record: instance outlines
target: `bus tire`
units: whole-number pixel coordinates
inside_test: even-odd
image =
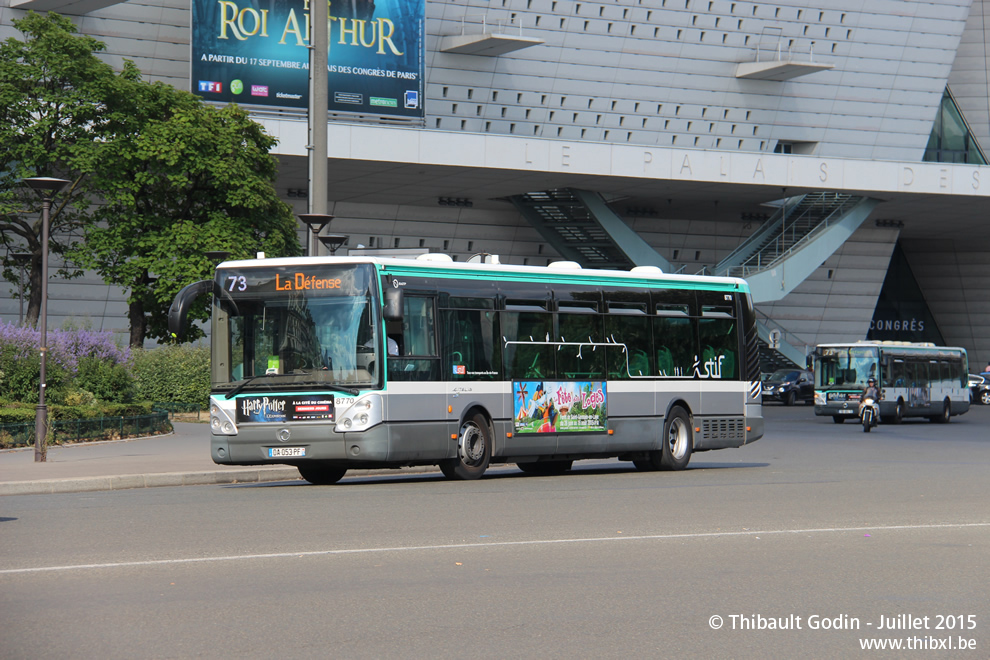
[[[573,460],[552,460],[550,461],[542,461],[519,463],[516,466],[524,473],[544,476],[559,475],[564,474],[572,468]]]
[[[346,468],[324,466],[318,463],[313,464],[299,465],[296,466],[302,478],[312,484],[317,485],[331,485],[335,484],[343,477],[347,470]]]
[[[936,420],[940,423],[950,423],[951,419],[951,406],[950,402],[947,398],[943,404],[943,408],[941,416]]]
[[[671,410],[664,424],[664,430],[662,440],[663,444],[660,451],[653,454],[659,454],[659,470],[682,470],[688,465],[692,451],[692,431],[689,417],[683,408],[675,405]]]
[[[489,426],[484,416],[479,413],[475,414],[464,421],[459,431],[457,443],[457,454],[454,458],[441,461],[439,465],[442,472],[448,479],[459,480],[472,480],[480,478],[486,470],[490,462],[492,450],[492,438]]]
[[[893,423],[899,424],[903,421],[904,413],[904,404],[903,399],[898,399],[895,408],[893,419]]]
[[[834,415],[833,414],[832,419],[835,424],[840,424],[844,423],[845,419],[845,417],[838,415]]]
[[[640,471],[655,471],[658,469],[648,457],[644,459],[635,459],[632,461],[635,468]]]

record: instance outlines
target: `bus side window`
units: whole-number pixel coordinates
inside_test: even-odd
[[[656,373],[662,377],[691,377],[695,357],[698,353],[694,321],[686,316],[666,317],[662,316],[654,318],[654,329],[653,333],[657,356]]]
[[[596,313],[559,313],[557,318],[558,324],[558,334],[556,341],[563,342],[556,354],[558,377],[582,379],[596,379],[604,377],[605,347],[588,345],[602,343],[602,317]],[[581,346],[581,342],[590,342]]]
[[[627,314],[618,314],[614,312],[605,318],[605,336],[607,341],[618,345],[606,347],[608,377],[614,379],[623,379],[652,376],[654,372],[650,358],[652,352],[652,339],[650,329],[650,319],[645,315],[645,308],[639,315]]]
[[[439,362],[436,355],[436,326],[434,316],[434,300],[430,297],[407,295],[403,297],[403,314],[401,330],[401,337],[395,335],[392,328],[387,328],[387,334],[393,337],[398,345],[400,357],[389,357],[389,377],[394,380],[416,381],[427,380],[437,380],[439,376]]]
[[[736,357],[738,345],[734,321],[729,319],[717,319],[701,318],[699,322],[699,333],[702,350],[701,361],[701,371],[704,376],[707,368],[713,377],[724,379],[735,379],[737,375],[737,362]],[[710,361],[711,367],[706,366]]]
[[[502,331],[505,341],[505,357],[504,362],[507,379],[539,379],[556,377],[553,347],[548,343],[552,338],[552,316],[549,312],[537,311],[505,311],[502,317]]]
[[[494,380],[501,377],[501,342],[497,330],[495,313],[490,310],[450,309],[441,311],[444,325],[444,371],[448,380]]]

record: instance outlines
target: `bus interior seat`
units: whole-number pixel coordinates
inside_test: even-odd
[[[665,376],[674,376],[674,361],[672,353],[670,349],[666,347],[660,347],[657,352],[657,365],[658,373]]]

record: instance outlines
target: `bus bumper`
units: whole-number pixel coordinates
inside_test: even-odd
[[[230,465],[296,464],[307,461],[362,462],[387,462],[389,451],[388,428],[383,424],[359,433],[336,433],[325,424],[289,425],[258,424],[239,426],[237,435],[224,435],[212,434],[211,439],[211,456],[215,464]]]
[[[239,426],[237,435],[211,435],[211,455],[214,462],[223,465],[299,464],[310,461],[333,463],[347,468],[394,467],[409,465],[435,464],[440,460],[454,455],[456,444],[450,437],[451,427],[444,421],[430,421],[399,427],[380,424],[361,432],[337,433],[327,424],[246,424]]]

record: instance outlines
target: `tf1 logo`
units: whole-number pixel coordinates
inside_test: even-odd
[[[223,82],[207,81],[200,80],[198,83],[198,92],[217,93],[222,93]]]

